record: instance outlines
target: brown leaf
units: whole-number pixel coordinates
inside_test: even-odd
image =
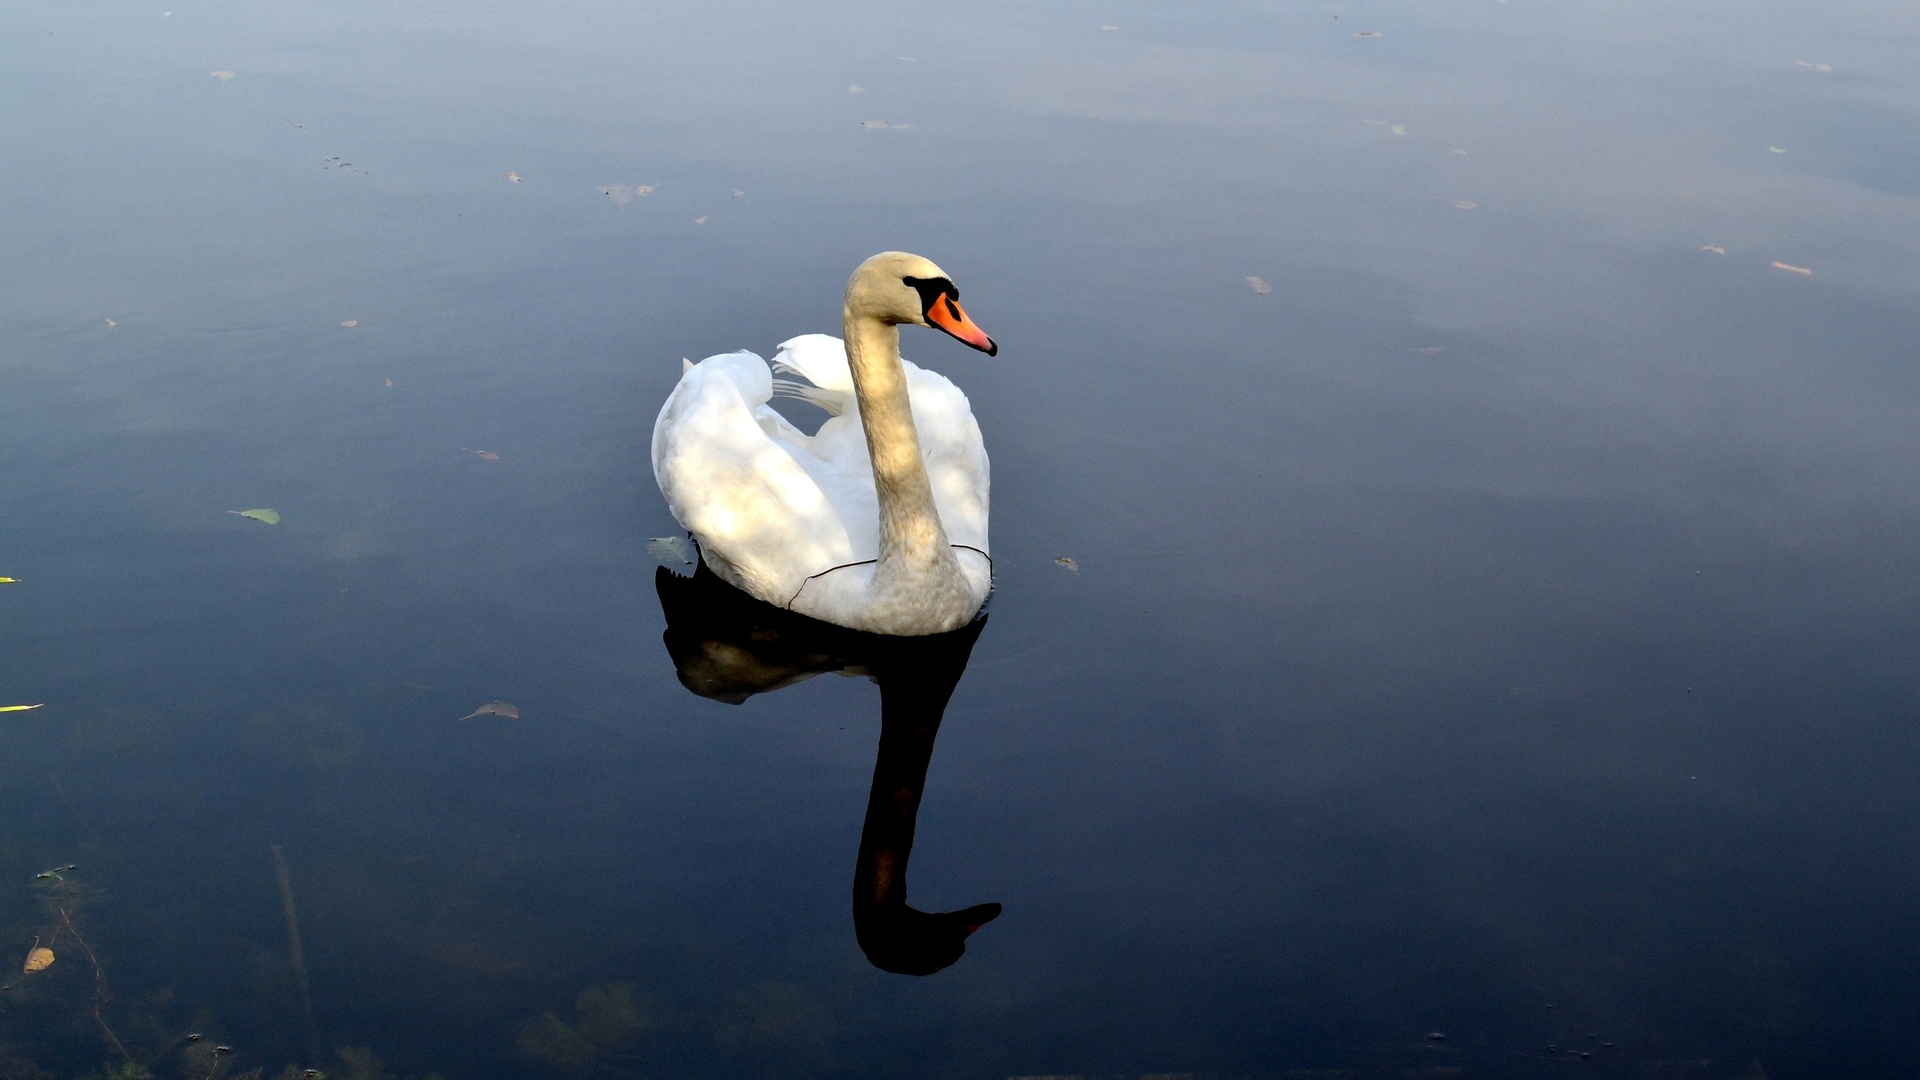
[[[1079,568],[1077,563],[1073,558],[1063,556],[1055,559],[1056,563],[1077,574]]]
[[[462,720],[471,719],[487,715],[491,715],[511,719],[520,719],[520,713],[516,706],[506,702],[496,701],[481,705],[472,713],[460,718]]]

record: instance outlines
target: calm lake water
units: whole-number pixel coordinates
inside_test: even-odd
[[[0,716],[0,955],[10,974],[50,946],[52,966],[0,979],[0,1077],[194,1076],[319,1067],[331,1076],[840,1078],[1901,1077],[1920,1071],[1920,364],[1920,18],[1908,4],[1727,2],[886,3],[353,0],[321,5],[109,0],[0,6],[0,576],[0,704],[45,704]],[[647,465],[650,427],[682,360],[837,328],[841,288],[856,262],[888,247],[921,252],[951,271],[1000,356],[910,330],[903,350],[969,393],[993,458],[996,591],[938,733],[880,760],[928,767],[911,878],[918,909],[1004,905],[950,968],[919,978],[869,964],[850,902],[882,714],[873,680],[822,676],[726,705],[681,685],[647,540],[676,533]],[[852,645],[815,665],[874,669]]]

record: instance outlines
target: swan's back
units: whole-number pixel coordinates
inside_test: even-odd
[[[783,343],[774,367],[804,376],[812,385],[805,396],[832,414],[812,437],[798,430],[768,405],[776,384],[768,363],[749,351],[714,356],[688,368],[660,412],[652,435],[654,475],[675,517],[700,543],[703,555],[716,574],[762,600],[842,625],[862,627],[864,591],[878,550],[878,509],[871,464],[841,340],[825,335],[807,335]],[[945,377],[906,363],[909,397],[938,516],[982,602],[990,587],[988,524],[989,465],[980,432],[965,395]]]

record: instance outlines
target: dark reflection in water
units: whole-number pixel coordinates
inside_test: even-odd
[[[667,622],[664,639],[682,684],[700,696],[735,704],[824,673],[870,676],[879,686],[882,724],[868,805],[859,846],[853,892],[853,916],[858,944],[875,967],[898,974],[928,975],[952,965],[965,951],[966,938],[1002,912],[999,903],[980,903],[954,912],[926,913],[907,905],[907,871],[926,777],[943,714],[987,619],[984,615],[956,631],[924,637],[892,637],[849,630],[781,610],[743,594],[715,576],[702,561],[691,579],[661,568],[656,573],[656,587]]]

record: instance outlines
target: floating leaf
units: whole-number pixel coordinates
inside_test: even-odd
[[[394,385],[392,378],[385,378],[384,383],[385,387],[390,388]]]
[[[1381,37],[1381,32],[1368,30],[1354,32],[1353,36],[1361,38],[1377,38]]]
[[[463,451],[471,453],[484,460],[491,461],[495,461],[500,460],[500,454],[485,450],[466,448],[461,448]]]
[[[1117,32],[1120,28],[1116,25],[1109,24],[1100,26],[1100,30],[1106,32]]]
[[[235,77],[235,72],[228,70],[218,70],[210,72],[210,76],[220,80],[223,82],[231,80]]]
[[[862,120],[860,122],[864,130],[874,130],[886,128],[890,125],[884,120]]]
[[[637,197],[645,197],[656,189],[651,185],[636,185],[628,183],[601,186],[598,190],[617,205],[624,206]]]
[[[460,718],[462,720],[475,718],[486,715],[498,716],[511,719],[520,719],[520,713],[516,706],[502,701],[495,701],[480,706],[472,713]]]
[[[1810,276],[1814,273],[1811,269],[1779,261],[1775,261],[1771,263],[1774,268],[1806,276]]]
[[[1770,145],[1767,148],[1770,153],[1777,154],[1783,154],[1788,153],[1786,149]]]
[[[10,577],[0,577],[0,584],[17,583],[19,579],[17,579]]]
[[[695,225],[703,225],[707,223],[709,219],[709,215],[703,215],[693,220]]]
[[[25,704],[0,706],[0,713],[28,711],[43,707],[44,702],[34,704]]]
[[[269,525],[277,525],[281,520],[280,514],[276,510],[267,508],[262,508],[243,511],[227,511],[231,514],[260,521]]]
[[[731,189],[731,198],[736,199],[743,197],[746,193],[740,189]]]
[[[1263,295],[1272,293],[1272,288],[1261,278],[1257,276],[1246,276],[1245,280],[1255,294]]]
[[[1073,558],[1063,556],[1053,560],[1059,565],[1077,574],[1079,568],[1077,563]]]
[[[1438,355],[1445,351],[1444,347],[1432,346],[1426,347],[1419,347],[1408,349],[1410,353],[1422,355]]]
[[[1465,156],[1469,153],[1467,150],[1455,148],[1445,152],[1444,156]]]
[[[1830,65],[1823,63],[1817,63],[1801,60],[1796,62],[1796,65],[1800,67],[1823,73],[1831,72],[1833,69]]]
[[[1721,246],[1717,244],[1704,245],[1701,250],[1723,256],[1727,254],[1726,250]]]
[[[356,328],[358,324],[357,319],[351,319],[340,322],[340,326],[346,328]]]
[[[1384,127],[1389,125],[1388,121],[1376,119],[1365,119],[1360,122],[1367,125]]]
[[[510,182],[518,184],[522,182],[521,178],[514,172],[511,171],[507,173],[507,178]]]
[[[1455,200],[1452,204],[1454,208],[1461,210],[1471,210],[1477,207],[1477,202],[1468,200]]]
[[[853,94],[864,93],[866,92],[865,88],[855,85],[849,85],[848,92]]]
[[[1408,129],[1403,125],[1396,124],[1390,126],[1390,133],[1396,136],[1404,136],[1408,133]]]
[[[682,536],[671,536],[649,539],[646,548],[649,556],[664,563],[676,563],[690,565],[695,563],[695,553],[689,542]]]
[[[117,327],[117,322],[110,318],[104,320],[107,327],[110,329]]]
[[[44,946],[37,946],[28,953],[23,968],[23,973],[30,974],[45,970],[54,963],[55,956],[52,950]]]

